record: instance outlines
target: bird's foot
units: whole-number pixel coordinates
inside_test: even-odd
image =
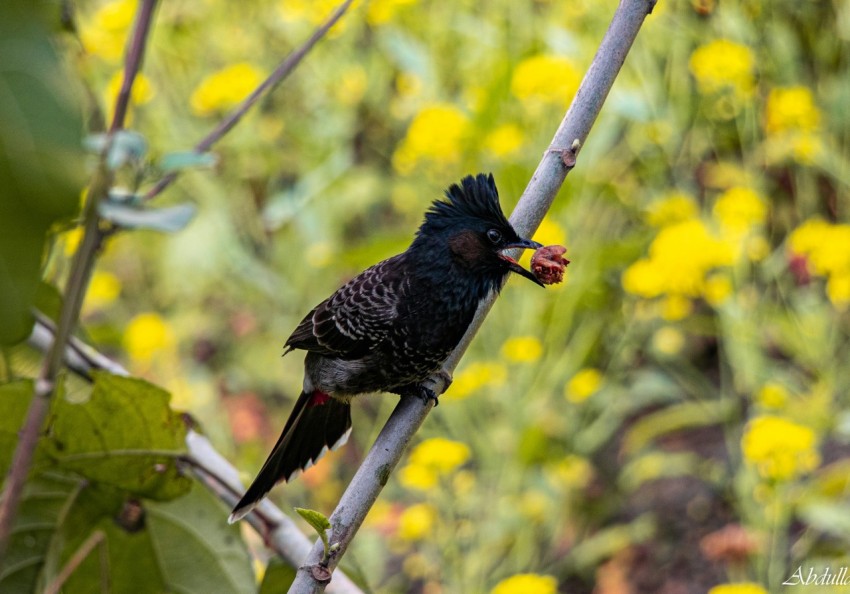
[[[452,375],[444,369],[441,369],[434,374],[434,379],[430,378],[420,385],[416,386],[416,395],[423,401],[423,405],[427,404],[429,400],[433,400],[435,407],[439,405],[438,395],[434,389],[436,386],[435,381],[442,380],[443,385],[440,393],[444,393],[449,387],[453,380]]]
[[[420,385],[415,392],[415,394],[418,398],[422,400],[423,406],[427,405],[430,399],[434,402],[434,407],[437,407],[439,404],[439,399],[437,395],[434,390],[424,385]]]

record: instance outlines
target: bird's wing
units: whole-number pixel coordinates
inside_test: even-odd
[[[366,354],[387,338],[398,315],[398,306],[404,282],[400,257],[396,256],[373,266],[352,279],[327,299],[315,307],[301,322],[285,343],[286,349],[300,349],[323,354],[355,359]]]

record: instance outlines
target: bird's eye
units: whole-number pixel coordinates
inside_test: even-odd
[[[487,237],[492,243],[497,244],[502,240],[502,236],[501,232],[495,229],[491,229],[487,231]]]

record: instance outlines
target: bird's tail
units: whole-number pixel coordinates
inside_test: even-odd
[[[229,516],[228,523],[234,523],[249,513],[277,483],[291,480],[310,467],[324,454],[343,445],[348,439],[351,429],[350,404],[336,399],[318,391],[310,393],[302,392],[275,446],[255,479]]]

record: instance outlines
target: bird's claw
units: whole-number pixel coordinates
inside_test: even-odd
[[[436,393],[432,389],[425,386],[420,386],[416,393],[416,396],[421,399],[424,407],[431,399],[434,403],[434,407],[437,407],[439,404],[439,399]]]

